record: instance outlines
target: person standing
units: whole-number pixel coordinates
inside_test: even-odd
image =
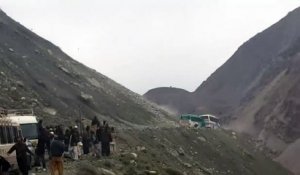
[[[110,132],[111,130],[112,141],[110,143],[110,148],[112,153],[115,154],[117,151],[117,142],[116,144],[117,140],[116,142],[117,138],[117,134],[116,131],[114,127],[109,128],[111,129]]]
[[[36,164],[39,165],[40,165],[41,162],[42,164],[42,166],[44,173],[46,170],[45,153],[46,143],[49,136],[48,135],[46,130],[44,129],[46,128],[41,128],[38,138],[38,141],[37,146],[35,151],[36,155],[36,162],[37,160]]]
[[[80,138],[78,128],[77,126],[74,126],[74,128],[72,132],[70,140],[71,140],[70,143],[71,145],[72,157],[74,160],[78,160],[79,158],[79,153],[80,155],[79,150],[80,152],[78,145],[78,144],[80,140]]]
[[[84,133],[83,134],[82,140],[83,148],[83,154],[85,155],[89,154],[90,151],[89,150],[91,143],[90,128],[91,127],[87,126]]]
[[[65,147],[63,142],[64,141],[60,140],[56,135],[52,141],[51,140],[50,149],[50,169],[51,175],[56,175],[58,171],[58,175],[63,175],[63,155]]]
[[[110,142],[112,142],[112,137],[108,123],[105,123],[104,128],[101,133],[101,150],[102,156],[110,156]]]
[[[9,156],[12,152],[16,151],[17,162],[18,164],[19,169],[23,175],[28,175],[29,168],[27,164],[27,154],[25,153],[28,153],[32,155],[34,155],[28,148],[26,144],[24,143],[22,138],[21,137],[17,137],[16,140],[16,142],[10,149],[7,153]]]

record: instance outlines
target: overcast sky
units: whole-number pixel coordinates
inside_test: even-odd
[[[10,16],[36,33],[54,43],[75,59],[93,68],[138,93],[142,94],[152,88],[164,86],[178,87],[193,91],[212,73],[228,59],[241,44],[259,32],[276,22],[290,11],[300,6],[300,0],[0,0],[0,8]]]

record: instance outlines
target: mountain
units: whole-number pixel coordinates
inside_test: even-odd
[[[300,54],[300,8],[297,8],[275,24],[252,38],[241,46],[237,50],[228,61],[217,70],[203,83],[193,92],[187,95],[186,99],[187,103],[192,102],[195,108],[191,110],[187,108],[181,109],[181,112],[189,112],[200,113],[207,112],[215,114],[221,117],[229,123],[228,127],[238,131],[247,133],[263,141],[263,144],[269,148],[275,157],[279,157],[277,160],[294,172],[299,174],[300,168],[289,162],[299,162],[299,151],[292,157],[288,156],[299,138],[300,138],[300,120],[299,116],[300,112]],[[164,98],[166,94],[160,94],[160,97]],[[173,100],[178,104],[178,99]],[[159,98],[155,100],[162,102]],[[286,161],[289,158],[292,160]],[[151,97],[146,98],[151,99]]]
[[[7,108],[33,108],[37,115],[47,121],[58,123],[64,121],[75,121],[81,115],[85,118],[91,118],[96,115],[98,117],[115,123],[128,125],[137,124],[141,125],[163,123],[169,121],[169,115],[165,112],[157,108],[152,104],[148,103],[144,98],[137,94],[132,92],[116,82],[76,61],[67,55],[58,47],[27,29],[7,16],[4,12],[0,10],[0,106]]]
[[[162,88],[158,88],[150,90],[146,93],[145,92],[144,97],[153,102],[161,106],[165,109],[177,115],[181,113],[183,111],[193,111],[196,107],[191,99],[192,99],[192,94],[189,92],[183,89],[176,88],[170,87],[160,87]]]

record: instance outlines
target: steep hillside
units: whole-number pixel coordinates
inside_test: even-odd
[[[241,46],[226,63],[222,66],[205,81],[194,93],[198,100],[199,104],[202,104],[215,112],[225,113],[230,111],[241,103],[241,101],[246,100],[245,97],[249,97],[257,86],[260,86],[261,79],[271,67],[274,63],[280,61],[278,56],[291,46],[300,36],[300,8],[299,8],[291,12],[284,18],[269,28],[255,36]]]
[[[121,150],[121,152],[113,155],[112,157],[98,160],[90,157],[81,161],[74,161],[65,163],[65,170],[64,174],[69,175],[89,175],[86,173],[78,173],[78,169],[85,167],[89,167],[99,172],[98,175],[114,175],[112,174],[121,175],[188,175],[287,175],[291,174],[277,163],[270,160],[253,147],[253,143],[251,139],[247,139],[244,135],[237,135],[230,132],[225,132],[221,130],[206,130],[175,128],[160,128],[162,129],[123,130],[119,133],[118,146]],[[113,173],[99,173],[108,171]]]
[[[294,172],[299,174],[300,168],[292,163],[300,161],[299,151],[295,151],[293,156],[290,150],[295,150],[293,145],[300,145],[296,142],[300,137],[300,68],[300,7],[291,12],[284,18],[264,31],[258,34],[242,45],[239,48],[228,61],[215,72],[193,93],[190,99],[194,104],[196,108],[192,110],[196,113],[208,112],[213,113],[226,118],[229,123],[229,127],[235,130],[248,133],[257,138],[263,141],[263,145],[269,147],[273,157],[279,156],[278,161]],[[186,94],[190,97],[192,94]]]
[[[193,95],[189,92],[185,90],[171,87],[161,87],[163,88],[158,88],[150,90],[143,96],[147,98],[147,99],[161,106],[178,115],[184,111],[188,111],[191,112],[195,109],[195,105],[191,99]]]
[[[47,121],[58,122],[71,119],[73,121],[79,118],[79,111],[85,118],[90,118],[95,115],[112,122],[123,124],[150,124],[165,123],[167,117],[166,113],[145,101],[142,97],[130,91],[124,87],[105,76],[85,66],[74,60],[64,53],[56,46],[38,36],[10,18],[2,11],[0,12],[0,106],[8,108],[34,108],[38,115]]]
[[[292,12],[291,12],[284,18],[269,28],[255,36],[241,46],[239,48],[228,61],[217,70],[192,93],[190,95],[188,92],[184,98],[187,104],[193,103],[194,109],[192,109],[181,107],[180,112],[212,113],[223,116],[231,115],[235,108],[245,101],[250,100],[247,98],[251,97],[260,85],[262,77],[267,74],[272,65],[275,63],[281,64],[279,56],[294,44],[300,36],[300,7]],[[166,106],[170,106],[176,109],[178,107],[169,101],[172,101],[179,103],[178,98],[170,99],[167,103],[158,97],[164,98],[163,94],[158,95],[152,93],[153,96],[157,96],[154,101]],[[154,99],[148,95],[147,95],[147,99]]]
[[[250,96],[248,101],[243,103],[237,110],[235,114],[235,117],[231,122],[229,126],[238,131],[249,133],[264,141],[265,145],[272,150],[275,156],[281,155],[277,160],[283,163],[286,167],[299,174],[300,168],[291,163],[285,163],[288,162],[300,162],[300,156],[299,151],[295,151],[292,155],[290,150],[300,137],[300,120],[299,116],[300,112],[300,66],[300,52],[299,41],[297,41],[294,46],[278,58],[282,63],[273,64],[272,69],[269,69],[267,74],[265,74],[259,86],[253,96]]]

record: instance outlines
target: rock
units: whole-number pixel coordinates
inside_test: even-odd
[[[184,163],[184,167],[185,166],[188,168],[192,168],[192,165],[188,163]]]
[[[14,49],[12,48],[7,49],[11,52],[14,52]]]
[[[21,81],[16,81],[16,83],[15,81],[16,85],[20,87],[24,87],[24,83]]]
[[[145,152],[143,153],[147,152],[147,151],[146,147],[142,146],[138,146],[137,149],[137,151],[141,152]]]
[[[55,114],[56,116],[57,111],[55,109],[46,107],[43,109],[44,112],[54,116]]]
[[[47,51],[49,55],[53,55],[53,54],[51,49],[47,49]]]
[[[21,97],[21,100],[26,100],[26,97]]]
[[[185,154],[185,153],[182,147],[180,147],[178,151],[177,151],[180,156],[184,156]]]
[[[91,102],[89,101],[93,100],[93,97],[90,95],[83,92],[81,92],[81,96],[80,94],[81,99],[87,102]]]
[[[70,75],[71,77],[72,74],[69,70],[62,65],[58,64],[57,67],[62,71],[68,75]]]
[[[11,86],[10,91],[16,91],[18,89],[16,87],[12,87]]]
[[[207,141],[206,138],[205,138],[201,136],[196,139],[200,140],[202,142],[206,142]]]
[[[144,172],[148,175],[155,175],[159,173],[156,171],[152,171],[148,170]]]
[[[176,150],[170,149],[168,151],[172,156],[177,157],[179,156],[178,152]]]
[[[135,153],[130,153],[131,156],[135,159],[137,159],[138,155]]]
[[[117,175],[115,173],[109,170],[102,168],[100,168],[101,173],[104,175]]]

